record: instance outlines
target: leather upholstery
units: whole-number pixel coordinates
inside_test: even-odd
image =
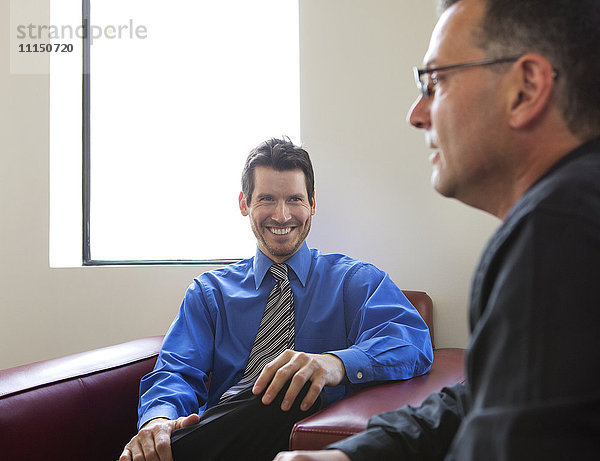
[[[425,375],[407,380],[377,385],[359,391],[347,398],[333,404],[329,407],[299,422],[294,426],[290,438],[290,448],[296,450],[315,450],[364,430],[370,417],[381,412],[390,411],[406,405],[418,406],[429,394],[440,390],[445,386],[464,381],[464,349],[436,349],[434,353],[434,362],[430,371]]]
[[[42,460],[47,461],[62,460],[110,461],[118,458],[123,447],[136,432],[138,391],[140,378],[152,369],[162,342],[162,337],[151,337],[97,350],[0,371],[0,459],[25,461]]]

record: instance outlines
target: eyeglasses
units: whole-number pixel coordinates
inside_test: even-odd
[[[437,73],[439,72],[462,68],[478,66],[485,66],[502,63],[513,62],[518,60],[522,55],[495,59],[490,59],[451,65],[426,69],[420,69],[415,66],[413,69],[416,83],[424,99],[431,97],[434,93],[438,80]],[[430,78],[423,78],[427,76]]]

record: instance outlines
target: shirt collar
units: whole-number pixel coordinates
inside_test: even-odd
[[[295,273],[304,288],[305,287],[310,267],[311,259],[310,251],[305,241],[303,243],[299,250],[287,260],[283,262],[288,265]],[[270,267],[274,262],[260,251],[257,245],[256,253],[253,264],[255,280],[255,287],[258,289]]]

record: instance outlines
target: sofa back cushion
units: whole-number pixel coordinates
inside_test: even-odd
[[[434,347],[433,308],[433,302],[430,296],[425,292],[421,291],[403,290],[403,292],[407,298],[417,310],[429,328],[432,345]]]

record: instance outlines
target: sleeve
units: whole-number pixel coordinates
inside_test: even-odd
[[[460,383],[443,389],[439,393],[430,395],[419,407],[406,406],[392,412],[383,413],[372,417],[365,431],[329,446],[328,449],[339,449],[349,456],[352,461],[375,460],[431,461],[443,459],[468,409],[469,401],[469,393],[467,385]]]
[[[378,381],[406,379],[426,373],[431,367],[433,356],[430,334],[426,324],[398,287],[393,283],[388,274],[369,264],[356,266],[344,282],[344,305],[347,322],[347,349],[328,352],[339,357],[344,363],[347,377],[351,384],[360,384]]]
[[[215,313],[211,310],[202,290],[198,278],[188,289],[177,316],[166,334],[157,362],[152,372],[142,378],[140,386],[140,398],[138,408],[138,429],[150,420],[161,417],[173,419],[193,413],[201,413],[205,406],[208,395],[207,383],[213,360]]]

